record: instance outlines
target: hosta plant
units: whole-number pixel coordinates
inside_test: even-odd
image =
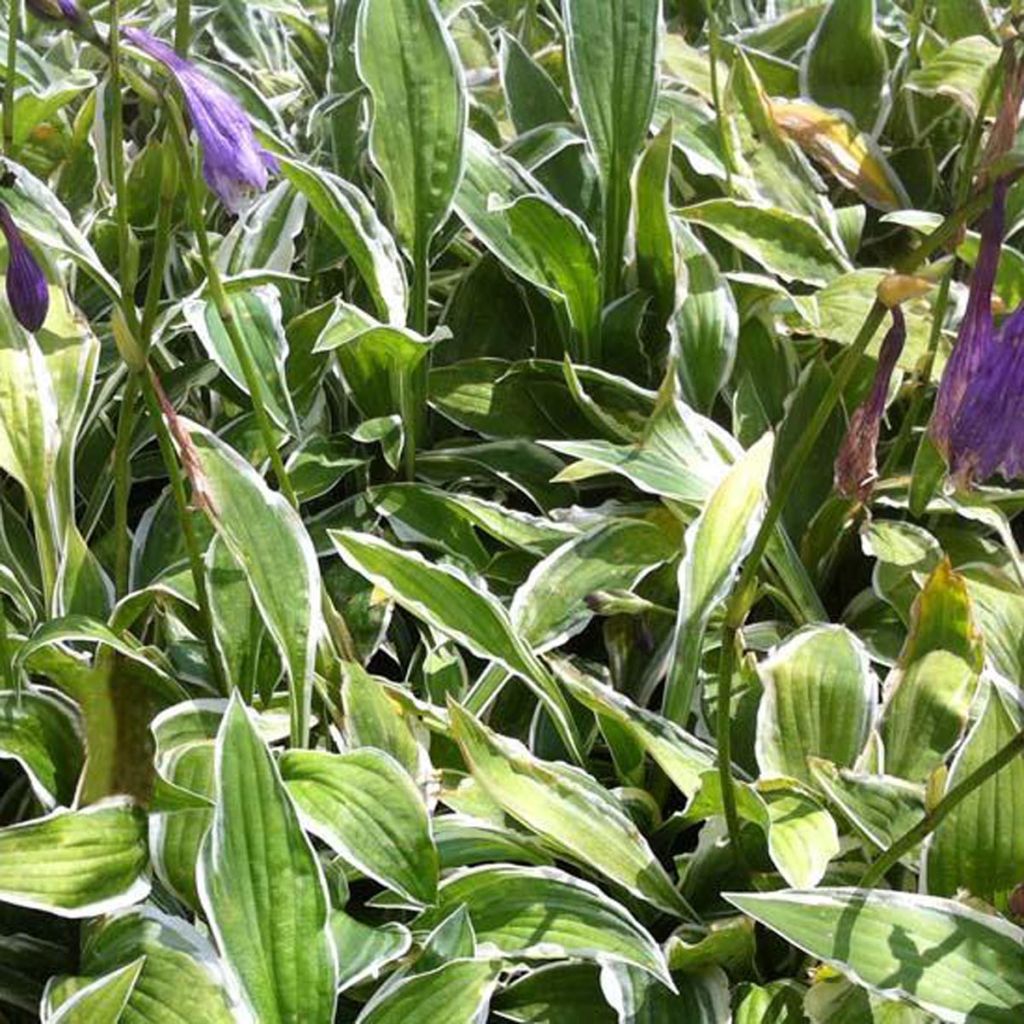
[[[1019,1022],[1024,1016],[1024,567],[1016,521],[1024,506],[1024,144],[1019,130],[1024,64],[1017,0],[227,0],[9,0],[1,39],[2,95],[0,382],[0,1023],[470,1024]]]

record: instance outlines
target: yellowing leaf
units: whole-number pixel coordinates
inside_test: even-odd
[[[806,153],[824,166],[843,184],[858,194],[865,202],[878,209],[890,211],[907,207],[910,202],[903,187],[874,140],[861,131],[842,113],[825,109],[809,100],[769,100],[770,114],[776,125]]]

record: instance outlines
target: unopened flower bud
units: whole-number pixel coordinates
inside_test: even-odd
[[[116,308],[113,313],[111,324],[113,337],[118,351],[127,366],[135,372],[143,371],[147,362],[145,353],[132,333],[120,308]]]
[[[933,284],[929,279],[920,276],[899,274],[886,274],[879,283],[876,290],[876,294],[880,302],[890,309],[910,299],[918,297],[926,293],[932,288]]]
[[[49,290],[46,277],[39,263],[27,246],[6,206],[0,203],[0,228],[7,242],[8,260],[6,275],[6,291],[8,300],[15,317],[25,329],[35,332],[44,324],[49,306]]]

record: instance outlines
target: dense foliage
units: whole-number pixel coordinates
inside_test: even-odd
[[[0,1021],[433,1024],[1018,1022],[1024,1018],[1024,562],[1014,534],[1024,464],[1024,289],[1024,187],[1017,125],[1024,81],[1012,5],[983,0],[357,0],[11,1],[0,44],[4,80],[0,369]]]

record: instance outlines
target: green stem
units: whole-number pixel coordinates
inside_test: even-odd
[[[950,790],[923,819],[893,842],[870,866],[859,883],[864,889],[876,885],[896,863],[929,836],[954,809],[968,796],[1024,751],[1024,730],[1021,730],[991,757]]]
[[[9,691],[16,691],[20,694],[20,688],[14,674],[9,639],[9,629],[6,611],[2,596],[0,596],[0,666],[5,689]]]
[[[920,37],[923,25],[925,0],[915,0],[910,18],[909,27],[908,56],[905,73],[909,74],[916,66],[918,62]]]
[[[276,433],[267,410],[263,390],[263,383],[241,332],[214,258],[205,226],[205,221],[197,182],[193,173],[188,142],[188,134],[180,111],[174,101],[167,97],[165,103],[170,119],[191,218],[199,244],[201,257],[207,277],[208,288],[241,369],[251,401],[258,428],[281,492],[296,510],[299,504],[279,450]]]
[[[741,822],[738,813],[735,786],[732,771],[731,746],[731,684],[734,673],[738,630],[727,628],[724,632],[719,658],[716,729],[717,759],[723,811],[732,850],[737,863],[744,874],[749,874],[749,869],[741,842]],[[729,684],[723,689],[722,684],[726,679]]]
[[[177,0],[176,7],[174,44],[177,54],[182,57],[186,56],[189,48],[191,33],[191,5],[190,0]]]
[[[410,304],[410,323],[413,329],[422,335],[426,335],[429,321],[429,274],[430,270],[429,251],[429,240],[416,238],[413,254],[413,277]]]
[[[622,268],[631,203],[630,186],[628,168],[613,166],[607,187],[603,212],[601,255],[603,267],[603,285],[602,302],[605,307],[619,298],[622,286]],[[587,353],[583,359],[597,358],[595,353]],[[584,338],[584,345],[590,347],[590,339]]]
[[[54,597],[58,572],[58,562],[57,547],[50,510],[44,502],[41,506],[28,495],[30,512],[38,557],[44,601],[44,606],[48,613],[52,612],[54,605]]]
[[[225,694],[231,692],[224,678],[214,636],[212,616],[201,549],[194,530],[183,478],[169,428],[163,414],[151,371],[147,370],[137,375],[169,479],[181,527],[201,620],[209,665],[218,689]]]
[[[122,597],[128,592],[129,578],[129,550],[128,507],[131,484],[131,446],[135,422],[135,405],[139,389],[137,373],[131,372],[127,378],[122,396],[113,459],[114,485],[114,531],[116,547],[115,554],[115,585],[117,597]]]
[[[3,98],[3,136],[4,152],[6,156],[14,158],[14,115],[16,80],[18,29],[20,22],[20,0],[9,0],[8,11],[8,43],[6,61],[6,74]]]

